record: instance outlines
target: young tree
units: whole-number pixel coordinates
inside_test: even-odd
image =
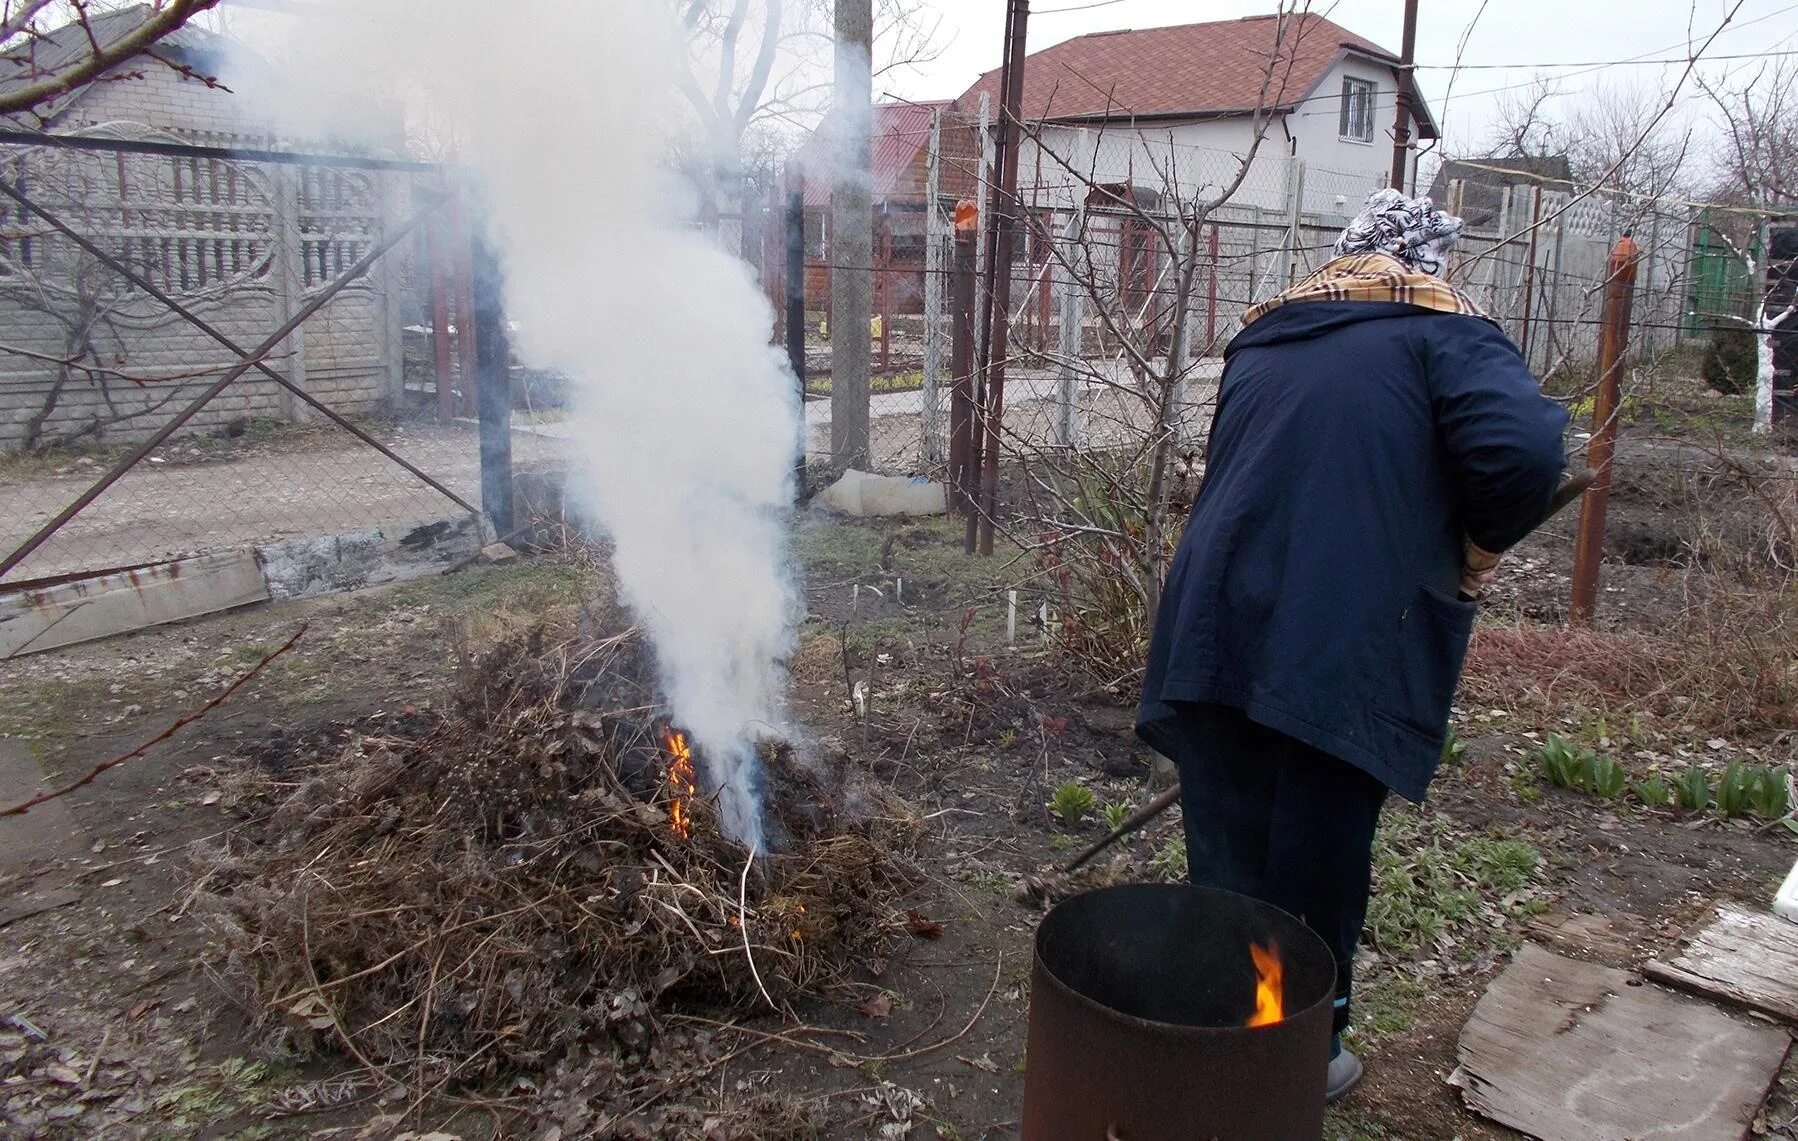
[[[1066,604],[1085,613],[1063,614],[1063,630],[1095,669],[1127,671],[1140,664],[1140,644],[1153,624],[1180,522],[1173,508],[1176,488],[1190,475],[1194,383],[1211,345],[1193,344],[1195,320],[1211,261],[1207,241],[1214,214],[1240,193],[1284,102],[1300,42],[1314,27],[1307,0],[1283,0],[1269,30],[1245,145],[1209,169],[1198,169],[1197,156],[1150,127],[1109,127],[1065,143],[1037,124],[1024,124],[1023,135],[1033,150],[1027,164],[1044,171],[1035,201],[1016,204],[1020,210],[1040,210],[1045,192],[1057,212],[1053,230],[1033,218],[1033,238],[1050,251],[1042,271],[1060,275],[1076,302],[1063,312],[1064,344],[1052,347],[1013,337],[1019,357],[1048,365],[1066,376],[1062,414],[1071,419],[1076,386],[1094,389],[1104,405],[1105,439],[1075,439],[1069,431],[1048,448],[1010,430],[1040,504],[1030,521],[1043,537],[1040,546],[1066,591],[1085,595]],[[1121,184],[1098,156],[1109,145],[1129,152],[1130,184]],[[1081,350],[1083,313],[1094,319],[1108,353],[1095,359]]]
[[[1774,420],[1775,338],[1798,309],[1793,303],[1779,306],[1773,295],[1792,267],[1771,264],[1770,219],[1798,211],[1798,96],[1798,69],[1782,59],[1766,63],[1737,84],[1702,83],[1713,105],[1722,141],[1713,160],[1716,167],[1713,195],[1722,202],[1745,209],[1733,215],[1734,225],[1720,223],[1712,229],[1743,265],[1753,298],[1750,315],[1722,314],[1720,318],[1740,322],[1752,332],[1757,347],[1754,432],[1770,435]],[[1761,212],[1758,223],[1748,211]]]

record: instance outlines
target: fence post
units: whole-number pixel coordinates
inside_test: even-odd
[[[951,311],[952,349],[952,386],[949,445],[949,480],[952,507],[971,520],[976,516],[973,463],[974,403],[973,395],[977,337],[975,304],[978,252],[978,209],[964,201],[957,206],[955,219]]]
[[[995,160],[995,141],[992,129],[990,93],[983,91],[980,97],[979,132],[981,150],[975,192],[979,234],[986,234],[989,223],[988,215],[991,181]],[[986,250],[984,241],[978,242],[975,254],[976,289],[975,300],[976,312],[982,311],[987,284]],[[975,353],[977,358],[984,359],[987,330],[983,326],[976,329]]]
[[[1300,234],[1304,193],[1305,163],[1295,155],[1290,160],[1288,186],[1288,218],[1287,261],[1284,284],[1289,288],[1296,282],[1300,255]]]
[[[941,111],[933,109],[927,155],[924,286],[922,412],[920,457],[924,466],[932,468],[943,461],[941,410],[942,349],[941,338],[943,314],[945,261],[941,201]]]
[[[446,208],[446,215],[451,253],[451,272],[454,284],[453,294],[456,356],[461,394],[461,412],[464,417],[478,415],[476,391],[478,386],[477,369],[478,345],[474,319],[473,284],[473,235],[464,206],[462,190],[458,187],[452,194]]]
[[[1538,253],[1538,237],[1541,215],[1542,190],[1541,183],[1531,186],[1529,233],[1523,274],[1522,293],[1522,314],[1520,348],[1526,364],[1530,358],[1532,326],[1535,306],[1536,268]]]
[[[426,222],[427,253],[430,266],[430,291],[433,356],[437,418],[440,423],[449,423],[456,415],[450,339],[450,268],[443,216],[441,209]]]
[[[510,378],[510,344],[504,316],[501,273],[495,251],[483,235],[473,239],[471,252],[474,341],[481,466],[481,504],[497,541],[514,533],[514,516],[511,429],[512,396]]]
[[[1072,448],[1078,443],[1078,412],[1077,363],[1082,357],[1084,324],[1083,295],[1070,267],[1078,264],[1079,242],[1084,222],[1082,209],[1077,205],[1065,226],[1061,238],[1066,245],[1062,258],[1056,259],[1055,282],[1058,287],[1058,352],[1060,356],[1056,442],[1062,446]]]
[[[1616,242],[1608,261],[1597,368],[1600,378],[1594,400],[1593,428],[1586,456],[1586,466],[1598,474],[1589,493],[1584,497],[1577,536],[1569,617],[1572,625],[1589,625],[1594,615],[1610,489],[1619,397],[1619,375],[1627,349],[1638,249],[1627,233]]]
[[[801,500],[808,494],[806,464],[809,442],[806,415],[806,324],[804,174],[802,167],[795,162],[789,164],[786,172],[787,194],[785,205],[785,281],[784,290],[785,344],[789,365],[796,379],[797,389],[798,446],[795,458],[795,496]]]
[[[304,247],[299,218],[299,181],[303,168],[282,165],[273,170],[275,222],[278,229],[278,237],[273,249],[272,271],[275,275],[280,319],[285,322],[298,312],[304,300]],[[304,390],[307,386],[305,329],[296,328],[286,342],[287,356],[285,373],[293,384]],[[284,389],[279,395],[282,420],[292,423],[304,422],[304,405]]]
[[[1650,229],[1642,267],[1643,290],[1648,306],[1647,319],[1644,323],[1641,336],[1641,352],[1651,358],[1655,351],[1658,339],[1657,328],[1665,319],[1661,306],[1655,297],[1656,279],[1655,268],[1660,254],[1659,235],[1660,223],[1659,210],[1652,201],[1650,205]]]

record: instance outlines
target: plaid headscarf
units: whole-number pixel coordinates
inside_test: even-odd
[[[1339,255],[1385,253],[1397,258],[1412,269],[1440,277],[1447,269],[1447,251],[1458,239],[1464,227],[1462,219],[1437,210],[1429,198],[1410,199],[1396,189],[1379,189],[1370,195],[1362,212],[1347,227],[1337,241],[1334,251]]]
[[[1296,285],[1246,311],[1241,321],[1245,327],[1276,309],[1291,303],[1314,301],[1337,302],[1348,301],[1397,302],[1441,312],[1456,313],[1491,320],[1477,302],[1438,276],[1419,272],[1389,253],[1378,252],[1336,257]]]

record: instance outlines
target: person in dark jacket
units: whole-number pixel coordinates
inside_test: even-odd
[[[1337,244],[1337,257],[1299,285],[1251,310],[1229,347],[1202,482],[1166,583],[1149,652],[1137,733],[1179,767],[1191,880],[1258,898],[1297,914],[1332,947],[1338,961],[1336,1040],[1328,1082],[1332,1101],[1360,1080],[1362,1066],[1339,1042],[1348,1021],[1351,966],[1366,914],[1375,824],[1388,791],[1421,802],[1439,759],[1482,584],[1502,553],[1542,522],[1563,474],[1565,412],[1542,394],[1517,348],[1476,304],[1441,279],[1461,221],[1392,190],[1377,191]]]

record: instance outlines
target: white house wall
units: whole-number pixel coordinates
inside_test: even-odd
[[[1387,67],[1350,57],[1327,73],[1313,94],[1290,113],[1272,119],[1250,172],[1232,201],[1269,210],[1289,210],[1289,159],[1294,154],[1306,164],[1304,212],[1328,216],[1352,215],[1370,191],[1384,185],[1390,168],[1390,147],[1396,100],[1393,76]],[[1030,139],[1020,150],[1020,193],[1043,206],[1065,206],[1086,193],[1076,183],[1129,184],[1163,193],[1172,186],[1184,197],[1215,195],[1233,177],[1253,142],[1253,122],[1247,116],[1138,126],[1124,123],[1088,126],[1047,125],[1040,132],[1047,155]],[[1377,84],[1374,100],[1375,137],[1370,143],[1339,137],[1341,89],[1344,77],[1364,78]]]
[[[1396,114],[1396,89],[1391,69],[1350,56],[1325,75],[1312,95],[1289,115],[1286,123],[1307,166],[1305,210],[1320,214],[1351,215],[1357,212],[1367,193],[1386,184],[1391,170],[1393,128]],[[1344,77],[1369,80],[1377,85],[1374,97],[1374,138],[1370,143],[1340,137],[1341,93]]]

